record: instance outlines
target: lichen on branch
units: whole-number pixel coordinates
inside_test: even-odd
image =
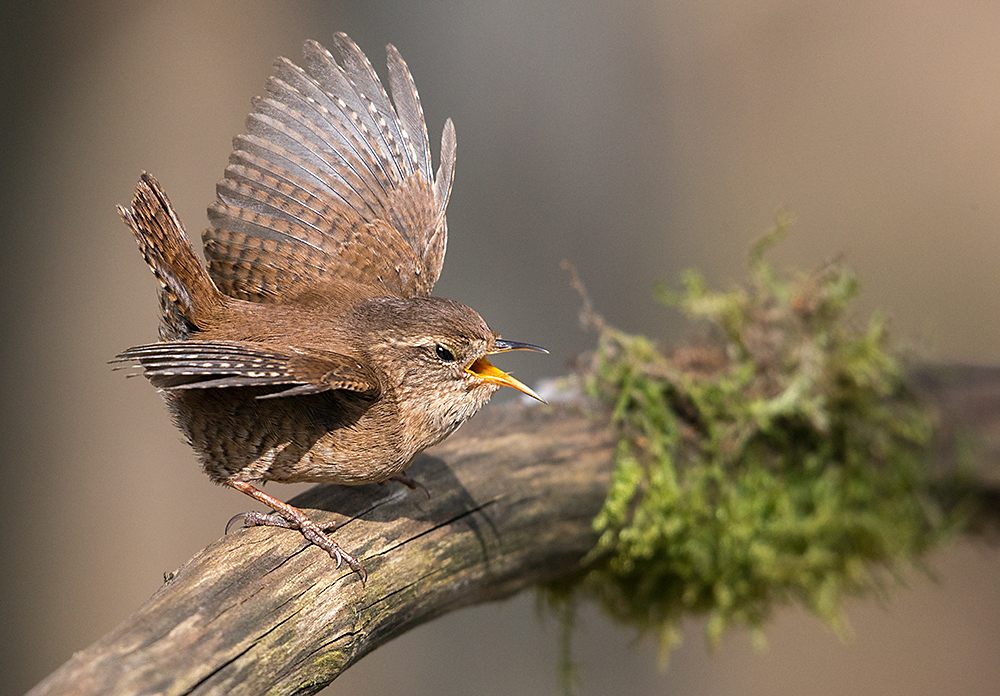
[[[585,379],[591,394],[610,405],[618,442],[612,486],[594,525],[601,537],[581,586],[597,595],[613,616],[658,634],[664,654],[679,640],[678,621],[688,613],[708,614],[707,637],[714,645],[731,625],[747,625],[762,642],[762,626],[776,604],[800,602],[841,635],[847,630],[840,605],[845,596],[884,592],[888,581],[949,535],[955,523],[932,499],[926,449],[932,433],[932,417],[909,388],[901,356],[890,347],[884,318],[877,316],[858,326],[847,311],[859,288],[854,275],[835,263],[809,273],[783,273],[764,259],[764,252],[786,233],[787,224],[781,220],[774,230],[755,245],[750,256],[750,283],[724,293],[708,290],[700,274],[687,272],[680,293],[658,289],[659,298],[712,327],[708,340],[667,353],[648,338],[619,332],[595,316],[585,300],[585,314],[599,332],[598,346]]]

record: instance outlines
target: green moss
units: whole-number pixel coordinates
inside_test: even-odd
[[[732,625],[748,625],[762,641],[760,630],[776,603],[801,602],[839,634],[847,631],[840,604],[845,596],[884,592],[886,581],[944,538],[952,525],[931,497],[925,450],[932,431],[930,415],[908,389],[901,360],[888,346],[885,321],[878,316],[859,328],[848,319],[847,308],[859,289],[853,274],[833,264],[809,274],[783,274],[763,259],[764,250],[784,234],[785,224],[780,225],[752,249],[750,284],[728,292],[711,292],[695,272],[684,275],[684,292],[657,291],[660,298],[712,326],[716,339],[666,355],[650,339],[617,331],[598,320],[599,342],[587,384],[591,394],[612,406],[612,421],[619,435],[614,474],[606,502],[593,524],[600,537],[581,586],[598,596],[612,616],[658,634],[665,652],[679,640],[679,621],[689,613],[706,614],[708,640],[714,645]]]

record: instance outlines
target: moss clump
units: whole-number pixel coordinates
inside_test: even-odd
[[[612,420],[619,436],[613,480],[605,505],[593,523],[600,536],[584,583],[615,617],[659,634],[664,652],[677,642],[679,620],[688,612],[708,614],[708,638],[714,645],[733,624],[749,626],[762,641],[761,627],[776,603],[801,602],[837,632],[846,631],[840,603],[845,596],[884,591],[885,580],[945,538],[950,523],[931,498],[925,452],[932,430],[930,416],[909,390],[901,361],[887,346],[885,322],[877,316],[862,327],[852,326],[845,313],[858,288],[854,276],[834,264],[810,274],[784,275],[763,259],[763,252],[785,232],[781,223],[751,251],[752,279],[748,286],[723,293],[709,291],[695,272],[684,276],[684,293],[659,292],[660,298],[715,326],[716,340],[665,355],[649,339],[620,332],[597,321],[601,336],[587,384],[592,395],[612,405]]]

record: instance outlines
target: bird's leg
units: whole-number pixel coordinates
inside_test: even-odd
[[[326,533],[332,526],[322,528],[306,516],[304,512],[265,493],[247,482],[239,481],[228,481],[227,484],[275,510],[275,514],[266,514],[253,512],[237,515],[229,524],[241,517],[245,526],[276,526],[286,528],[298,529],[308,541],[328,552],[336,560],[338,568],[342,561],[361,576],[362,584],[366,581],[367,574],[360,562],[340,548]]]

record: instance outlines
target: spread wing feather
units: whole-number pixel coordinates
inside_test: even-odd
[[[401,138],[413,164],[414,170],[420,172],[426,180],[431,181],[433,177],[428,136],[423,111],[413,79],[404,61],[395,47],[390,44],[387,48],[389,80],[401,129]]]
[[[444,128],[440,167],[432,179],[431,156],[422,110],[412,77],[395,48],[388,47],[389,82],[395,107],[366,57],[345,34],[334,36],[341,63],[319,44],[307,41],[304,48],[306,70],[280,58],[267,85],[268,96],[255,99],[245,134],[236,138],[224,179],[217,185],[217,201],[209,208],[211,226],[203,235],[212,278],[223,292],[242,299],[267,303],[289,298],[324,285],[332,276],[370,285],[382,292],[406,297],[429,294],[441,271],[447,239],[445,212],[454,170],[454,129],[449,119]]]
[[[371,370],[351,357],[335,353],[304,352],[299,350],[275,348],[241,341],[212,341],[186,340],[142,345],[131,348],[116,356],[113,362],[134,362],[140,365],[144,374],[154,386],[167,390],[291,385],[288,389],[256,397],[270,398],[314,393],[336,389],[377,393],[380,385]]]

